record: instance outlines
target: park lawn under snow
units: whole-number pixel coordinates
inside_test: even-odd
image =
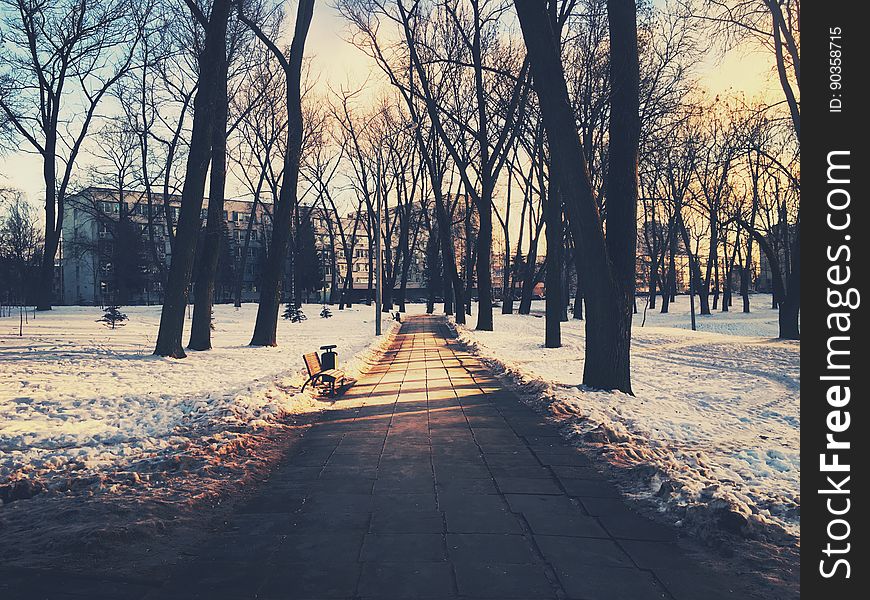
[[[770,529],[764,525],[780,526],[792,535],[799,535],[799,342],[777,340],[777,312],[771,309],[769,295],[752,296],[752,313],[743,314],[737,297],[733,312],[698,317],[698,331],[690,331],[688,298],[680,296],[668,315],[649,310],[641,328],[645,300],[638,299],[639,313],[633,324],[632,379],[635,396],[614,392],[592,391],[581,386],[583,368],[584,324],[575,320],[562,324],[562,348],[546,349],[542,346],[544,336],[543,301],[528,316],[495,314],[495,332],[473,331],[474,318],[459,331],[462,339],[532,390],[542,390],[551,411],[568,419],[570,433],[600,448],[610,464],[623,468],[625,492],[649,500],[690,524],[726,509],[743,515],[756,532]]]
[[[320,318],[320,305],[303,306],[308,319],[298,324],[279,318],[277,348],[253,348],[248,346],[257,308],[255,304],[244,304],[238,311],[230,305],[214,306],[213,351],[189,353],[184,360],[155,357],[152,352],[160,316],[160,306],[121,308],[130,318],[123,327],[112,330],[96,322],[103,312],[97,307],[58,307],[48,313],[38,313],[24,328],[23,338],[18,336],[19,315],[0,319],[0,485],[25,479],[65,492],[73,479],[81,479],[100,472],[146,471],[157,461],[181,460],[189,449],[197,447],[219,453],[245,433],[265,428],[286,414],[314,410],[325,404],[297,391],[305,379],[301,355],[328,343],[338,344],[340,366],[351,376],[357,373],[374,341],[371,308],[363,306],[341,311],[333,310],[333,318]]]

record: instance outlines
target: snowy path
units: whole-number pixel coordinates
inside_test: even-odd
[[[298,449],[227,523],[159,588],[144,596],[148,599],[186,598],[194,592],[210,598],[487,598],[685,600],[730,598],[738,578],[723,578],[701,566],[676,543],[672,532],[626,509],[614,488],[590,466],[583,455],[560,438],[554,427],[501,387],[481,363],[446,338],[447,329],[441,317],[409,317],[378,365],[338,403],[348,408],[329,411],[307,432]]]

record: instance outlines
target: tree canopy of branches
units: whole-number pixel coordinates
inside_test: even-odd
[[[94,121],[97,110],[107,93],[129,69],[142,32],[142,22],[148,18],[149,4],[127,0],[107,0],[103,2],[80,0],[3,0],[0,34],[0,110],[8,127],[40,157],[45,191],[45,230],[37,302],[38,310],[50,310],[53,299],[55,260],[63,227],[64,203],[74,184],[75,166],[84,142]]]

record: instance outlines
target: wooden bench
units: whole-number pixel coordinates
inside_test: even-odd
[[[309,378],[302,387],[302,392],[309,383],[316,383],[317,379],[330,385],[331,395],[334,396],[336,392],[336,385],[339,380],[343,386],[346,378],[343,371],[336,369],[323,370],[318,352],[312,352],[302,356],[309,374]]]

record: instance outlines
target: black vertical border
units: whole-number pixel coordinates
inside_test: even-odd
[[[801,319],[801,446],[802,452],[801,505],[801,590],[804,598],[845,600],[867,596],[870,565],[865,560],[869,534],[864,526],[867,496],[868,478],[865,466],[870,428],[867,418],[866,373],[870,368],[864,351],[866,326],[863,305],[870,297],[862,297],[862,306],[851,312],[851,402],[844,410],[850,411],[851,427],[837,438],[851,441],[851,450],[840,453],[840,461],[851,465],[850,495],[851,507],[846,517],[852,529],[848,539],[834,545],[851,544],[851,551],[845,555],[851,566],[851,577],[824,578],[820,572],[820,560],[833,561],[823,553],[829,541],[827,528],[832,516],[827,512],[826,497],[818,492],[829,485],[819,466],[826,442],[828,406],[825,395],[829,385],[819,379],[826,371],[829,308],[827,302],[828,249],[844,244],[844,235],[851,234],[851,286],[867,291],[867,247],[870,243],[865,214],[868,142],[866,113],[870,108],[862,89],[866,88],[870,53],[870,24],[858,16],[858,9],[867,5],[862,2],[811,0],[802,4],[801,93],[802,136],[801,143],[802,262]],[[850,213],[852,222],[849,232],[836,232],[827,227],[827,192],[834,187],[827,183],[828,152],[850,150],[851,182],[848,187],[851,197]],[[838,90],[830,90],[830,30],[836,27],[842,28],[842,113],[829,112],[829,101]]]

